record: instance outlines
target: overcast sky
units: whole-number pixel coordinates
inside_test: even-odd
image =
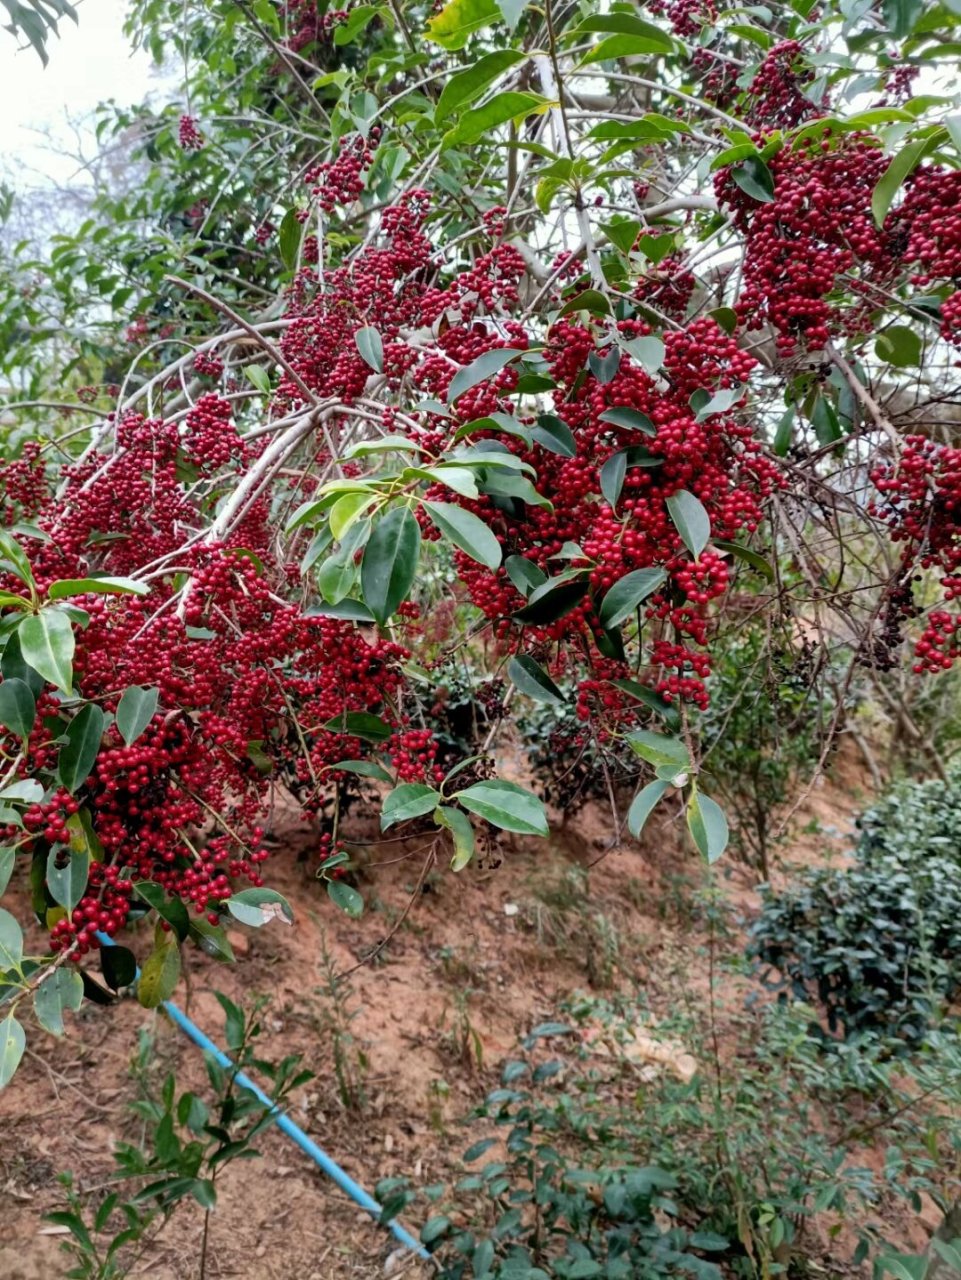
[[[0,31],[0,157],[6,178],[16,186],[37,186],[45,176],[61,185],[75,176],[77,165],[66,157],[55,155],[35,130],[46,129],[65,142],[71,138],[67,115],[78,120],[89,115],[101,100],[112,98],[125,105],[142,100],[151,87],[151,61],[146,53],[132,55],[122,29],[127,0],[87,0],[78,6],[79,26],[66,19],[60,23],[60,39],[52,38],[48,44],[49,62],[45,69],[31,46],[19,51],[14,37]]]

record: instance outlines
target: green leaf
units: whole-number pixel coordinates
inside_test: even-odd
[[[666,500],[667,510],[682,540],[695,559],[699,557],[709,540],[711,531],[709,515],[700,500],[693,494],[686,490],[680,490]]]
[[[604,352],[594,350],[589,353],[588,360],[588,367],[598,382],[602,385],[606,385],[614,379],[619,371],[621,359],[621,352],[618,347],[612,345]]]
[[[282,220],[279,231],[279,245],[282,261],[287,271],[295,271],[297,264],[304,231],[304,225],[297,216],[297,210],[291,209],[286,212]]]
[[[611,507],[615,508],[620,498],[628,467],[655,467],[663,465],[663,459],[649,453],[641,447],[633,446],[618,451],[605,461],[599,472],[599,484],[602,495]]]
[[[626,678],[615,678],[610,682],[616,687],[642,703],[661,717],[672,730],[676,731],[680,724],[680,718],[675,707],[656,691],[632,679]]]
[[[620,218],[613,222],[605,224],[601,224],[601,228],[611,243],[623,253],[628,254],[633,247],[640,231],[640,222],[632,218]]]
[[[728,823],[724,812],[715,801],[693,788],[687,806],[687,823],[695,844],[704,857],[712,864],[720,858],[726,848],[729,837]]]
[[[179,981],[181,970],[181,956],[179,946],[173,933],[166,933],[158,928],[154,948],[145,961],[137,985],[138,1002],[145,1008],[156,1008],[171,997]]]
[[[16,577],[26,585],[32,588],[35,584],[32,569],[26,554],[11,533],[0,528],[0,568],[8,569]]]
[[[294,914],[290,904],[284,896],[275,890],[267,888],[250,888],[238,892],[226,900],[226,905],[231,915],[243,924],[253,927],[261,927],[272,919],[279,919],[288,924],[294,924]]]
[[[331,770],[348,772],[359,776],[372,778],[378,780],[392,783],[393,779],[390,773],[375,761],[367,760],[342,760],[326,767]]]
[[[659,27],[638,17],[633,13],[620,10],[612,13],[591,16],[587,18],[571,33],[574,38],[587,34],[618,34],[631,35],[651,41],[663,52],[672,52],[675,46],[673,40]]]
[[[652,437],[656,436],[657,429],[648,416],[642,412],[628,407],[616,406],[602,412],[599,416],[599,420],[626,429],[640,431]]]
[[[448,50],[454,50],[462,48],[471,34],[490,24],[499,17],[500,12],[495,0],[449,0],[443,9],[428,20],[426,28],[426,38]]]
[[[537,701],[555,705],[565,705],[565,700],[558,686],[536,661],[528,655],[520,655],[512,658],[508,665],[508,676],[516,687],[523,693]]]
[[[33,727],[36,715],[36,701],[30,686],[24,681],[16,678],[4,679],[0,685],[0,724],[21,738],[27,738]]]
[[[393,732],[393,728],[381,718],[369,712],[344,712],[333,717],[321,727],[329,732],[358,737],[373,742],[381,742],[389,738]]]
[[[909,142],[893,157],[884,173],[876,185],[872,197],[872,211],[876,225],[881,228],[896,196],[904,182],[926,155],[938,145],[941,140],[939,134],[935,133],[926,137]]]
[[[22,930],[16,918],[7,910],[0,908],[0,971],[13,969],[19,970],[23,957],[23,948],[24,942]]]
[[[611,314],[611,305],[609,299],[596,289],[587,289],[567,300],[558,312],[555,319],[559,319],[573,312],[585,311],[591,314],[607,316]]]
[[[61,580],[51,583],[47,590],[47,597],[51,600],[59,600],[85,594],[110,594],[146,596],[150,589],[149,585],[128,577],[105,577]]]
[[[319,606],[315,606],[308,610],[307,616],[335,618],[368,624],[372,624],[375,620],[369,609],[359,601],[346,599],[335,604]]]
[[[538,416],[537,423],[531,430],[532,438],[544,448],[562,457],[571,458],[576,455],[576,441],[568,424],[554,414],[543,413]]]
[[[75,648],[75,639],[72,626],[66,614],[57,608],[46,608],[38,614],[25,617],[19,625],[17,632],[23,660],[44,679],[66,694],[72,691],[72,664]]]
[[[491,570],[495,570],[501,565],[502,553],[499,541],[487,525],[476,515],[454,504],[424,500],[423,506],[432,522],[445,537],[471,558]]]
[[[362,34],[373,19],[384,12],[379,6],[362,5],[351,9],[347,20],[337,25],[334,29],[334,44],[339,48],[353,42]]]
[[[61,967],[56,970],[37,987],[34,999],[34,1010],[41,1025],[53,1035],[60,1036],[64,1034],[63,1012],[68,1010],[74,1012],[78,1011],[82,1003],[84,988],[80,973]]]
[[[351,886],[342,880],[327,880],[327,893],[336,906],[352,918],[358,918],[363,914],[364,904],[361,894]]]
[[[252,385],[263,394],[269,394],[271,390],[270,379],[268,374],[264,368],[259,365],[247,365],[244,370],[245,376]]]
[[[172,926],[179,941],[185,939],[189,932],[190,919],[184,902],[176,895],[168,897],[164,887],[152,881],[139,881],[134,883],[134,891],[136,895],[154,909],[162,919]]]
[[[464,808],[501,829],[518,833],[548,836],[548,826],[543,803],[532,793],[510,782],[497,779],[479,782],[457,793],[456,797]]]
[[[468,365],[462,368],[454,375],[449,388],[447,397],[448,403],[453,403],[464,393],[487,380],[498,373],[513,360],[525,353],[519,349],[505,348],[483,353]]]
[[[346,493],[336,501],[330,510],[329,517],[329,525],[333,538],[337,541],[342,541],[353,525],[366,514],[378,500],[377,495],[361,492]]]
[[[501,15],[512,34],[524,12],[531,0],[496,0]]]
[[[500,75],[525,58],[525,54],[518,50],[500,50],[486,55],[446,80],[445,84],[434,110],[434,122],[439,125],[457,110],[473,101]]]
[[[84,894],[88,883],[91,858],[89,850],[83,849],[65,851],[61,848],[55,847],[48,852],[46,872],[46,884],[55,902],[61,906],[70,914],[76,908]],[[58,859],[67,856],[64,866],[57,866]]]
[[[598,611],[599,621],[606,630],[617,626],[635,612],[639,604],[662,586],[668,576],[663,569],[651,567],[630,572],[616,582],[606,593]]]
[[[25,1048],[25,1035],[21,1026],[11,1013],[0,1022],[0,1089],[4,1088],[11,1080],[22,1058]]]
[[[384,798],[380,820],[381,830],[387,830],[390,826],[422,816],[437,807],[443,798],[434,788],[421,783],[405,783],[396,787]]]
[[[754,569],[769,581],[775,581],[775,570],[765,558],[753,550],[738,543],[715,539],[713,545],[716,550],[725,552],[744,562]]]
[[[381,336],[376,328],[368,326],[355,331],[355,343],[362,358],[368,366],[378,373],[383,373],[383,344]]]
[[[921,365],[923,344],[921,334],[905,325],[891,325],[878,335],[875,345],[875,351],[879,358],[896,367],[912,367]]]
[[[150,723],[157,710],[159,699],[159,689],[136,686],[130,686],[124,692],[118,704],[116,715],[117,728],[127,746],[138,740]]]
[[[101,969],[106,985],[113,991],[132,986],[136,979],[137,971],[136,961],[133,952],[121,945],[110,945],[100,948],[100,957]]]
[[[925,1256],[897,1254],[892,1253],[883,1255],[877,1258],[875,1265],[876,1274],[879,1278],[889,1274],[896,1280],[924,1280],[927,1274],[929,1262]]]
[[[546,625],[564,616],[572,610],[582,601],[588,590],[588,581],[586,575],[573,580],[559,575],[557,577],[548,579],[533,590],[526,604],[512,615],[518,620],[529,625]]]
[[[643,759],[657,768],[665,767],[674,770],[676,774],[688,771],[690,767],[690,757],[685,743],[679,738],[671,737],[648,730],[640,729],[627,734],[626,739],[633,751]]]
[[[548,581],[547,575],[533,562],[517,555],[513,555],[506,558],[504,562],[504,567],[513,585],[525,598],[529,598],[533,591]]]
[[[408,507],[396,507],[378,522],[364,551],[361,569],[361,585],[364,601],[380,624],[385,624],[408,595],[415,579],[418,565],[421,537],[417,521]]]
[[[547,103],[546,99],[531,93],[512,91],[504,91],[494,96],[480,106],[466,111],[455,127],[444,135],[443,144],[444,148],[477,142],[493,130],[511,120],[522,120],[533,113],[542,111]],[[452,402],[456,398],[452,395],[448,398]]]
[[[218,924],[214,926],[204,915],[191,917],[187,935],[204,953],[219,961],[233,963],[236,957],[224,927]]]
[[[764,203],[772,202],[774,198],[774,180],[770,170],[765,162],[758,156],[747,158],[731,170],[732,177],[736,185],[754,200]]]
[[[612,35],[601,41],[580,64],[585,65],[652,53],[669,53],[673,51],[673,43],[668,36],[652,27],[653,35]]]
[[[16,856],[16,851],[11,847],[0,847],[0,897],[4,893],[8,885],[14,869]],[[14,810],[8,810],[6,814],[13,814]],[[9,822],[10,818],[5,816],[3,820]]]
[[[663,365],[666,353],[665,343],[654,335],[635,338],[624,342],[625,351],[651,376],[656,375]]]
[[[470,821],[462,811],[448,806],[439,806],[434,813],[435,823],[451,831],[454,850],[450,868],[456,873],[463,869],[472,858],[475,847],[474,833]]]
[[[100,748],[105,722],[104,712],[96,703],[89,703],[80,710],[65,730],[66,743],[61,747],[58,762],[58,774],[62,784],[72,795],[91,773]]]
[[[637,795],[631,805],[627,817],[627,825],[632,836],[638,838],[649,816],[665,793],[670,789],[671,783],[665,780],[655,780],[644,787]]]

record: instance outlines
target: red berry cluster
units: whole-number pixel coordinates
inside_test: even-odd
[[[349,206],[360,196],[364,188],[364,174],[372,163],[381,133],[379,126],[373,126],[366,138],[358,134],[341,140],[335,160],[325,162],[307,171],[304,179],[312,188],[312,194],[324,212],[330,214],[338,205]]]
[[[197,119],[187,114],[180,116],[178,131],[178,138],[181,148],[186,151],[203,149],[205,142],[204,134],[199,130]]]

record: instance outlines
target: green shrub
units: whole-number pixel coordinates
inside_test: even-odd
[[[826,1012],[829,1031],[849,1036],[859,1032],[884,1033],[907,1041],[918,1041],[961,987],[961,774],[956,769],[948,782],[905,782],[896,787],[863,815],[855,865],[844,870],[810,870],[792,888],[778,894],[767,889],[762,911],[752,930],[748,955],[780,976],[768,982],[783,993],[805,1001],[816,999]]]

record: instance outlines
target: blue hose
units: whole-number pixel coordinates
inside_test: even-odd
[[[169,1000],[162,1003],[162,1007],[171,1020],[197,1045],[216,1060],[222,1068],[235,1071],[234,1077],[239,1084],[253,1093],[273,1114],[276,1126],[297,1144],[341,1189],[366,1211],[379,1220],[382,1213],[382,1206],[317,1145],[286,1113],[273,1103],[266,1093],[242,1071],[236,1070],[233,1062],[178,1006]],[[426,1260],[430,1256],[424,1247],[394,1219],[385,1224],[399,1242]],[[108,935],[98,932],[97,937],[102,945],[116,945]]]

